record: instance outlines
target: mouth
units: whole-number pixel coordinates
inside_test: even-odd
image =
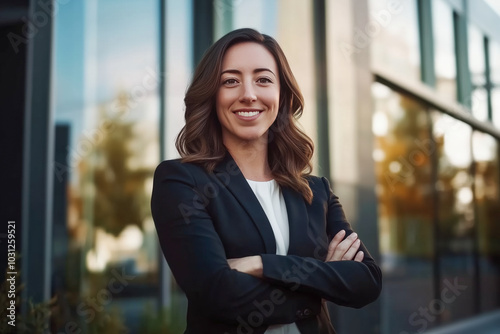
[[[251,120],[255,119],[263,112],[262,110],[252,109],[240,109],[233,112],[238,118],[247,120]]]

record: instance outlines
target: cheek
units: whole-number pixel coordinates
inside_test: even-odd
[[[227,113],[226,113],[224,108],[217,108],[216,111],[217,118],[221,127],[224,129],[229,127],[229,122]]]
[[[219,122],[222,122],[224,117],[223,116],[223,109],[224,111],[223,102],[224,104],[223,97],[220,95],[222,94],[217,94],[215,104],[215,111]]]
[[[265,92],[262,96],[263,101],[270,107],[272,106],[273,108],[278,109],[279,103],[279,98],[280,94],[279,93],[279,89],[272,89],[274,90],[269,90]]]
[[[276,90],[268,93],[265,98],[267,106],[272,109],[272,123],[274,123],[278,117],[280,105],[280,102],[279,97],[280,99],[279,89]]]
[[[219,108],[220,110],[224,102],[224,94],[219,91],[216,96],[215,106],[218,113],[219,112]]]
[[[232,89],[222,89],[218,91],[216,98],[216,105],[217,109],[226,109],[228,108],[234,103],[238,96],[236,90]]]

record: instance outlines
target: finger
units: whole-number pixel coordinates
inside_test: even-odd
[[[351,246],[341,259],[343,260],[352,260],[355,256],[359,249],[361,243],[360,239],[358,239],[354,241]]]
[[[357,238],[357,233],[353,233],[350,235],[340,243],[337,245],[331,258],[331,261],[341,261],[346,253],[351,247],[354,242],[355,242]]]
[[[362,262],[362,261],[364,258],[364,253],[363,251],[359,251],[356,255],[354,259],[354,261],[358,262]]]
[[[335,250],[338,245],[343,239],[345,235],[345,230],[342,230],[338,232],[331,241],[328,248],[328,253],[325,261],[328,262],[332,256]]]
[[[345,235],[345,230],[342,230],[338,232],[331,241],[328,248],[328,251],[325,262],[331,261],[331,257],[332,257],[335,250],[338,245],[343,239]]]

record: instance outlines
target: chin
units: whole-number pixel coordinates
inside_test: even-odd
[[[250,133],[252,134],[246,133],[248,134],[242,134],[239,136],[241,140],[246,141],[256,141],[263,138],[263,137],[267,135],[264,133]]]

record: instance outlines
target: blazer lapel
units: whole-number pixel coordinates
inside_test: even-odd
[[[235,197],[253,221],[264,241],[266,253],[271,254],[276,254],[276,243],[273,231],[267,217],[253,191],[246,180],[232,157],[227,152],[226,156],[222,162],[218,164],[214,170],[214,175]]]
[[[303,197],[295,191],[286,187],[282,187],[282,191],[286,205],[289,223],[289,247],[288,254],[306,256],[312,252],[309,248],[310,243],[306,241],[308,234],[309,217],[308,217],[306,205]]]

